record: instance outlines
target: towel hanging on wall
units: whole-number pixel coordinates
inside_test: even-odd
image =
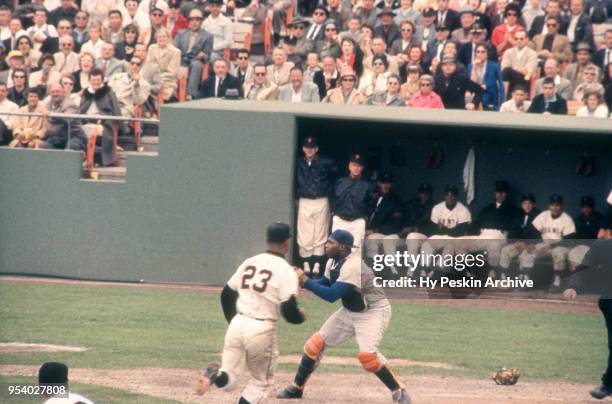
[[[463,171],[463,180],[464,190],[466,193],[466,201],[468,205],[474,200],[475,190],[475,153],[473,147],[471,147],[468,152],[466,160]]]

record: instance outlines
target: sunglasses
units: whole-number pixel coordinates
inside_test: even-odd
[[[248,57],[246,56],[240,56],[236,58],[239,60],[248,60]]]
[[[156,17],[160,17],[164,14],[160,13],[152,13],[151,16]]]
[[[337,30],[334,28],[326,28],[325,31],[328,32],[334,32]]]
[[[203,20],[203,17],[189,17],[188,20],[190,21],[199,20],[199,21]]]
[[[340,81],[347,82],[353,82],[356,80],[353,78],[344,78]]]
[[[300,30],[304,30],[305,28],[304,26],[300,25],[298,26],[294,26],[294,29]]]
[[[508,14],[507,12],[507,16],[516,16],[514,17],[518,16],[518,14],[513,12],[509,12]]]
[[[547,27],[556,27],[559,25],[555,23],[551,23],[553,24],[546,24]]]
[[[420,87],[431,87],[431,84],[429,83],[422,83],[421,82]]]
[[[266,73],[264,72],[255,72],[254,75],[257,76],[266,76]]]
[[[133,66],[137,66],[137,67],[141,66],[141,63],[131,62],[130,64]]]
[[[68,47],[74,45],[71,43],[62,43],[61,46],[64,47]]]
[[[412,32],[412,29],[401,29],[401,32]]]

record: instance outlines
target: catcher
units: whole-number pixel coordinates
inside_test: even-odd
[[[309,290],[321,298],[331,303],[341,298],[343,306],[325,322],[321,329],[307,340],[304,346],[304,352],[293,382],[276,396],[281,399],[301,399],[306,382],[321,360],[324,348],[336,346],[355,336],[359,347],[358,358],[364,370],[375,374],[392,393],[393,403],[410,404],[410,398],[407,391],[401,384],[386,364],[386,359],[378,352],[378,347],[388,326],[391,316],[391,306],[383,291],[373,286],[373,272],[363,264],[359,256],[351,253],[354,242],[353,236],[346,230],[335,230],[328,239],[324,248],[329,260],[323,277],[318,280],[309,279],[300,269],[296,269],[301,286]]]

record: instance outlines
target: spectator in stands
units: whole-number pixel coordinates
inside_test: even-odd
[[[389,54],[398,57],[399,62],[406,62],[408,53],[412,45],[416,44],[417,42],[415,35],[416,27],[415,23],[410,20],[402,21],[399,27],[400,37],[393,41],[391,45],[389,50]],[[412,0],[406,0],[409,2]]]
[[[416,27],[415,37],[421,42],[423,50],[426,51],[428,48],[429,43],[433,42],[436,38],[436,26],[438,30],[442,27],[447,27],[446,31],[448,31],[446,35],[450,35],[450,28],[444,23],[436,25],[434,23],[436,16],[435,10],[431,7],[426,7],[423,11]]]
[[[146,102],[150,94],[150,84],[141,76],[140,71],[144,61],[135,55],[130,63],[130,66],[127,72],[121,72],[114,75],[108,79],[108,84],[115,94],[120,106],[122,116],[127,117],[134,117],[135,107],[139,106]]]
[[[413,27],[421,17],[421,13],[413,7],[413,3],[412,0],[400,0],[400,7],[394,10],[395,15],[394,20],[395,24],[399,26],[401,32],[402,23],[405,21],[409,21],[413,22]],[[416,29],[413,32],[414,35],[416,33]]]
[[[103,26],[102,38],[106,42],[110,43],[114,45],[118,43],[122,40],[123,34],[123,17],[121,11],[115,9],[110,11],[108,15],[108,18]]]
[[[70,36],[73,40],[73,45],[76,38],[76,36],[73,31],[72,24],[69,20],[63,19],[58,22],[57,27],[58,37],[53,39],[54,42],[57,41],[57,44],[53,43],[53,47],[57,46],[56,52],[61,50],[60,45],[60,41],[61,37],[66,36]]]
[[[110,10],[117,8],[117,2],[115,1],[85,0],[81,0],[81,10],[86,11],[92,24],[97,24],[95,25],[101,26],[106,19]],[[76,22],[76,16],[75,19]]]
[[[85,53],[89,53],[93,55],[96,59],[102,57],[102,47],[104,42],[101,38],[101,26],[97,23],[92,23],[89,28],[87,32],[87,36],[88,40],[84,43],[82,45],[80,49],[81,54]]]
[[[603,84],[605,89],[604,95],[604,99],[607,105],[609,110],[612,111],[612,62],[605,67],[604,72],[605,76],[603,80]]]
[[[423,63],[425,55],[422,47],[418,44],[413,44],[410,48],[407,56],[405,59],[403,54],[399,54],[397,57],[400,62],[401,60],[401,65],[399,69],[400,76],[402,79],[402,81],[405,81],[408,75],[408,71],[407,70],[408,66],[413,65],[417,66],[421,69],[423,69]]]
[[[115,57],[122,61],[130,62],[133,55],[134,55],[135,47],[137,43],[139,34],[138,27],[133,24],[129,24],[123,27],[123,32],[122,39],[114,45],[115,51]]]
[[[407,68],[407,78],[404,84],[401,85],[400,90],[400,96],[404,101],[409,102],[414,95],[419,91],[419,84],[420,76],[422,72],[420,67],[418,65],[410,64]]]
[[[384,39],[386,44],[387,48],[391,48],[392,44],[397,40],[401,38],[399,27],[394,23],[393,19],[395,15],[390,7],[385,7],[377,13],[378,20],[374,32],[375,37],[380,37]]]
[[[43,7],[34,7],[34,25],[27,29],[27,33],[34,43],[34,48],[38,51],[46,51],[41,49],[46,41],[51,38],[58,38],[58,33],[54,25],[47,24],[48,11]]]
[[[39,94],[42,99],[47,95],[47,89],[50,84],[60,83],[61,74],[54,69],[55,65],[55,60],[53,56],[49,54],[44,54],[39,61],[38,70],[30,74],[29,79],[29,87],[39,87]]]
[[[341,4],[341,0],[327,0],[327,6],[328,18],[336,21],[338,29],[340,30],[346,27],[351,16],[351,7],[345,4]]]
[[[556,17],[548,17],[546,20],[547,34],[539,34],[535,36],[530,44],[530,47],[535,50],[541,63],[542,63],[549,58],[554,58],[562,65],[567,62],[570,62],[573,56],[570,43],[566,36],[559,34],[560,20]]]
[[[287,9],[294,3],[290,0],[271,0],[273,16],[272,18],[273,34],[274,45],[279,45],[281,31],[285,23],[287,13]]]
[[[366,70],[360,79],[358,89],[364,96],[369,97],[375,92],[380,91],[385,91],[387,87],[387,82],[391,73],[388,71],[389,63],[387,57],[383,54],[375,54],[372,60],[372,70]]]
[[[180,13],[180,8],[181,0],[170,0],[168,3],[169,8],[168,8],[167,12],[163,17],[162,22],[162,26],[166,28],[170,32],[172,40],[174,40],[179,32],[184,29],[188,29],[188,21],[186,17]]]
[[[154,43],[156,39],[156,35],[159,30],[163,28],[163,11],[160,7],[156,7],[150,10],[149,15],[150,23],[144,27],[140,27],[139,42],[141,42],[148,46]],[[170,37],[169,31],[165,30],[168,32],[168,36]]]
[[[214,75],[210,75],[202,84],[198,98],[222,98],[226,96],[229,89],[236,93],[236,96],[243,97],[243,90],[237,78],[228,73],[230,67],[229,62],[223,59],[218,59],[213,62],[213,67]]]
[[[65,94],[67,94],[75,105],[78,107],[80,104],[81,98],[80,93],[74,91],[74,87],[75,83],[74,76],[70,74],[62,75],[62,77],[60,80],[60,84],[64,90]]]
[[[82,45],[88,41],[89,41],[89,28],[88,30],[89,22],[89,13],[82,9],[76,13],[74,21],[75,27],[74,26],[75,46],[75,52],[81,52]]]
[[[230,73],[239,80],[242,87],[245,83],[252,81],[253,77],[253,67],[250,62],[250,53],[247,49],[243,48],[237,51],[236,56],[236,62],[235,66],[231,69]]]
[[[488,60],[489,48],[486,43],[480,43],[475,48],[475,53],[474,64],[468,65],[467,72],[472,81],[478,84],[482,87],[484,93],[482,99],[483,109],[487,110],[498,111],[500,104],[504,99],[504,86],[501,75],[500,69],[498,63]]]
[[[74,393],[68,386],[68,368],[65,364],[57,362],[46,362],[40,368],[38,374],[38,382],[40,385],[61,384],[66,385],[69,392],[67,398],[55,398],[49,394],[45,396],[45,403],[50,403],[48,404],[59,402],[86,404],[92,404],[94,403],[81,395]]]
[[[270,100],[276,100],[278,96],[278,86],[268,81],[266,67],[264,64],[256,64],[253,68],[253,81],[247,81],[244,85],[244,94],[246,99],[259,101]]]
[[[33,44],[31,39],[27,36],[23,36],[18,38],[17,45],[18,43],[18,49],[24,57],[25,68],[29,70],[36,70],[41,54],[38,50],[32,48]]]
[[[577,110],[576,116],[581,117],[608,118],[609,112],[607,105],[603,102],[603,98],[601,93],[593,89],[589,89],[584,92],[583,101],[584,105]]]
[[[353,10],[354,15],[358,17],[362,25],[366,24],[372,27],[376,26],[377,20],[377,10],[374,6],[374,0],[362,0],[360,5],[357,3]]]
[[[556,91],[556,87],[554,79],[549,77],[546,77],[543,82],[542,87],[542,93],[534,97],[528,111],[530,113],[541,113],[547,115],[554,114],[563,115],[567,114],[567,103]]]
[[[373,70],[373,58],[376,56],[385,56],[388,65],[387,68],[390,73],[399,73],[399,68],[398,63],[396,58],[387,53],[387,46],[384,38],[380,37],[375,37],[372,41],[372,55],[367,57],[363,59],[363,65],[365,70]]]
[[[589,65],[583,70],[582,75],[583,75],[582,82],[575,88],[574,95],[573,99],[577,101],[583,101],[584,97],[587,92],[596,92],[602,96],[604,93],[604,89],[602,85],[596,79],[597,73],[598,75],[597,67],[593,65]]]
[[[11,76],[13,85],[9,88],[8,99],[16,104],[20,107],[25,106],[27,102],[28,88],[28,82],[27,73],[25,69],[21,68],[12,69]]]
[[[503,23],[504,19],[504,12],[505,8],[508,3],[508,0],[493,0],[487,7],[486,13],[489,18],[491,22],[492,27],[495,27]]]
[[[564,76],[571,82],[574,89],[578,87],[582,82],[584,78],[583,72],[587,66],[593,66],[596,68],[597,74],[595,78],[596,82],[600,80],[599,68],[591,62],[592,54],[592,47],[587,43],[581,43],[577,45],[576,52],[576,62],[572,63],[568,66]]]
[[[338,42],[337,37],[338,30],[336,22],[332,20],[327,20],[324,24],[324,38],[316,42],[314,47],[314,51],[321,57],[327,55],[331,55],[338,58],[341,54],[341,50]]]
[[[356,43],[361,43],[361,24],[359,18],[353,15],[352,15],[346,24],[346,29],[340,33],[339,37],[340,39],[340,44],[344,38],[347,37],[351,38]]]
[[[56,149],[64,149],[67,147],[72,150],[86,150],[87,139],[81,127],[80,120],[74,119],[70,119],[70,126],[67,119],[50,117],[45,115],[45,119],[49,121],[44,139],[40,146],[41,148]],[[49,86],[49,92],[50,96],[44,105],[44,109],[49,113],[74,114],[79,114],[79,109],[73,102],[69,95],[60,84],[56,83]],[[70,140],[68,145],[68,132],[70,129]]]
[[[435,24],[438,26],[442,24],[447,27],[452,31],[460,27],[459,14],[454,10],[449,8],[449,0],[437,0],[437,11],[436,15]]]
[[[440,60],[434,59],[430,66],[430,73],[431,71],[436,79],[442,74],[441,66],[441,62],[444,57],[455,57],[457,68],[457,72],[462,74],[466,74],[466,66],[465,66],[456,60],[456,57],[458,53],[457,43],[451,40],[451,41],[446,42],[442,51]]]
[[[551,17],[556,17],[560,24],[558,32],[563,28],[564,22],[560,14],[561,8],[558,0],[548,0],[546,7],[546,14],[542,16],[538,16],[534,18],[533,22],[529,31],[529,38],[533,39],[535,36],[540,34],[545,35],[548,33],[548,29],[546,25],[546,21]]]
[[[363,54],[362,50],[358,47],[356,42],[350,37],[344,37],[341,42],[341,47],[342,53],[338,61],[338,69],[341,70],[347,67],[351,68],[357,75],[358,79],[363,74],[364,68],[363,58]]]
[[[527,112],[531,104],[531,101],[527,100],[528,93],[524,87],[519,85],[514,88],[511,99],[505,102],[501,105],[500,112],[525,113]]]
[[[519,30],[513,34],[516,45],[509,49],[503,54],[501,66],[503,80],[509,82],[509,93],[512,93],[513,89],[516,85],[520,85],[526,88],[530,88],[530,81],[536,72],[538,60],[536,52],[527,46],[527,33],[523,30]]]
[[[154,63],[148,62],[148,54],[146,46],[143,44],[137,43],[134,51],[134,55],[145,61],[145,62],[140,70],[140,73],[146,82],[147,81],[149,84],[152,97],[156,98],[162,87],[162,82],[160,68]],[[152,109],[156,110],[156,105],[154,104]]]
[[[12,50],[7,56],[9,69],[4,71],[0,71],[0,82],[6,83],[9,88],[13,86],[12,74],[15,69],[20,69],[25,67],[25,59],[22,53],[17,50]]]
[[[83,92],[79,110],[81,114],[90,115],[104,115],[121,116],[121,111],[120,106],[114,93],[110,87],[105,82],[103,72],[97,68],[93,68],[89,74],[89,86]],[[115,150],[113,126],[113,122],[109,121],[101,121],[104,128],[102,136],[97,138],[97,144],[101,145],[102,150],[100,162],[104,166],[111,166],[114,160]],[[91,119],[90,122],[97,122],[97,119]]]
[[[359,50],[360,48],[365,58],[373,56],[372,42],[374,37],[374,29],[371,25],[363,24],[360,29],[361,36],[361,40],[359,43]]]
[[[22,147],[39,148],[45,136],[47,129],[47,119],[42,116],[18,116],[14,118],[13,136],[13,140],[8,147]],[[27,104],[17,110],[17,112],[24,113],[34,113],[43,114],[45,110],[40,100],[39,94],[36,88],[30,88],[27,94]]]
[[[304,73],[304,80],[306,81],[313,82],[314,76],[316,73],[322,70],[320,66],[318,54],[314,52],[310,52],[307,56],[306,61]]]
[[[138,0],[125,0],[124,4],[125,8],[122,12],[124,20],[126,25],[128,24],[132,24],[136,25],[135,19],[138,11]]]
[[[521,16],[520,6],[514,3],[509,3],[504,10],[504,15],[505,19],[503,23],[495,27],[491,36],[491,41],[492,45],[496,46],[497,51],[500,56],[503,56],[506,51],[512,48],[521,47],[520,43],[516,39],[516,35],[520,32],[524,32],[525,38],[527,38],[527,34],[523,26],[519,25],[519,19]],[[525,45],[527,44],[527,40],[525,39]]]
[[[568,101],[573,99],[573,90],[571,82],[565,78],[560,76],[559,71],[559,65],[556,59],[550,58],[544,62],[544,76],[535,82],[534,96],[542,93],[542,87],[544,79],[547,77],[554,79],[556,85],[557,93],[564,99]]]
[[[73,23],[76,15],[79,10],[79,6],[75,2],[74,0],[60,0],[60,6],[56,8],[49,12],[48,20],[49,24],[57,26],[58,22],[63,19],[67,20],[71,23]]]
[[[181,62],[181,51],[172,45],[168,31],[164,28],[160,28],[156,33],[156,43],[149,47],[146,63],[154,63],[158,65],[160,70],[162,85],[163,98],[167,101],[171,99],[175,90],[177,89],[177,84],[179,76],[179,70]]]
[[[604,35],[604,46],[594,53],[593,62],[603,71],[606,66],[612,62],[612,28],[607,29]]]
[[[83,51],[80,56],[79,60],[79,64],[80,68],[74,74],[75,82],[74,91],[78,92],[88,87],[89,85],[89,74],[95,66],[95,60],[93,54]]]
[[[264,26],[268,12],[267,3],[258,1],[252,2],[244,9],[243,18],[250,18],[252,21],[252,26],[251,47],[250,51],[254,54],[260,55],[264,53]]]
[[[143,32],[145,28],[150,27],[153,22],[151,19],[151,11],[157,9],[161,10],[162,16],[168,8],[168,3],[164,0],[140,0],[137,11],[133,21]],[[157,22],[157,16],[155,16],[155,22]],[[161,17],[158,22],[161,24]],[[151,36],[155,39],[155,34]]]
[[[320,99],[317,86],[313,83],[308,82],[304,82],[303,75],[303,71],[299,66],[294,66],[290,72],[290,83],[280,87],[279,92],[279,100],[281,101],[303,103],[318,103]]]
[[[449,30],[446,26],[442,25],[436,28],[435,36],[427,44],[426,52],[423,63],[423,70],[433,72],[439,63],[442,56],[443,51],[446,45],[449,41]],[[434,68],[430,69],[433,64]],[[466,46],[470,44],[465,44]]]
[[[6,52],[9,52],[18,48],[17,41],[18,38],[24,35],[28,36],[27,35],[27,31],[23,30],[23,26],[21,20],[17,17],[12,17],[9,23],[10,36],[2,41]]]
[[[468,43],[472,41],[471,32],[472,28],[474,25],[474,12],[470,7],[464,6],[461,10],[459,14],[460,27],[459,27],[452,31],[451,38],[456,42],[460,44],[464,44]]]
[[[459,62],[466,66],[472,63],[476,55],[476,46],[483,43],[486,43],[486,33],[485,29],[476,25],[471,28],[471,41],[459,46],[457,58]],[[488,52],[487,58],[493,62],[498,62],[498,57],[496,47],[492,46],[488,46]]]
[[[337,69],[336,59],[333,56],[330,55],[323,57],[321,65],[322,69],[314,73],[312,81],[318,86],[320,99],[324,99],[329,91],[337,87],[339,77],[339,73]]]
[[[308,53],[314,49],[314,42],[311,40],[306,38],[305,31],[308,22],[300,17],[296,17],[289,23],[288,28],[291,32],[291,36],[295,41],[293,53],[297,59],[296,61],[300,63],[306,59]]]
[[[60,44],[60,50],[53,55],[55,62],[55,70],[61,74],[71,74],[79,69],[79,56],[74,51],[74,40],[72,36],[68,35],[60,36],[59,46]]]
[[[526,30],[529,32],[532,26],[534,19],[539,16],[544,16],[546,12],[542,11],[541,0],[529,0],[522,9],[521,11],[523,22],[524,20]]]
[[[404,99],[401,98],[400,91],[400,78],[398,74],[389,74],[387,81],[387,87],[386,91],[379,92],[375,92],[368,100],[368,105],[385,106],[399,106],[403,107],[406,105]]]
[[[441,68],[442,74],[435,79],[434,91],[440,96],[446,109],[461,109],[474,110],[480,103],[482,99],[483,90],[481,86],[470,79],[467,75],[457,72],[456,59],[452,56],[444,56]],[[466,90],[473,94],[470,101],[466,102]]]
[[[423,108],[427,108],[444,109],[444,104],[440,96],[436,94],[433,90],[434,86],[434,81],[432,76],[428,75],[422,75],[419,80],[419,91],[411,99],[408,103],[409,107]]]
[[[15,117],[7,115],[1,115],[2,112],[16,112],[19,108],[19,106],[7,98],[8,93],[8,89],[6,83],[0,82],[0,146],[8,145],[12,139],[12,134],[13,122]]]
[[[234,41],[233,35],[234,31],[233,21],[221,13],[221,8],[223,4],[223,0],[210,0],[208,8],[210,12],[210,14],[203,22],[202,28],[214,36],[213,46],[214,54],[218,57],[223,57],[223,51],[230,48]]]
[[[578,44],[582,42],[585,42],[590,45],[591,49],[595,48],[595,45],[593,35],[593,31],[589,16],[584,13],[584,0],[570,0],[570,7],[571,15],[565,26],[562,30],[567,36],[572,45],[572,48],[576,53]]]
[[[180,51],[182,55],[182,59],[181,64],[189,69],[188,78],[187,93],[189,98],[195,98],[197,95],[201,77],[205,65],[210,59],[213,47],[213,39],[212,35],[201,28],[203,17],[202,11],[194,7],[189,13],[188,24],[188,29],[180,31],[175,40],[175,45]]]
[[[278,47],[274,49],[272,55],[272,63],[267,67],[268,77],[268,81],[275,84],[279,87],[288,83],[290,70],[294,67],[294,63],[286,61],[287,55],[285,49]]]
[[[96,62],[96,67],[102,70],[107,80],[109,80],[112,76],[116,74],[125,72],[126,70],[125,64],[114,56],[115,49],[113,44],[107,42],[102,45],[102,56]]]
[[[361,92],[356,89],[356,85],[357,77],[355,72],[351,68],[347,66],[340,71],[340,87],[328,89],[327,94],[323,100],[324,103],[360,105],[365,103],[366,99]]]

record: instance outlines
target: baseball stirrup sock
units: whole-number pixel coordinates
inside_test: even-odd
[[[227,373],[224,371],[220,371],[214,381],[214,383],[218,388],[222,388],[227,385],[229,381],[229,377]]]
[[[250,402],[242,397],[240,397],[240,399],[238,403],[239,404],[251,404]]]
[[[385,385],[389,390],[394,391],[400,389],[400,385],[392,372],[387,366],[384,366],[374,374],[385,384]]]
[[[308,355],[303,355],[295,376],[294,384],[300,388],[302,388],[306,383],[308,379],[313,372],[315,368],[316,361],[307,356]]]

